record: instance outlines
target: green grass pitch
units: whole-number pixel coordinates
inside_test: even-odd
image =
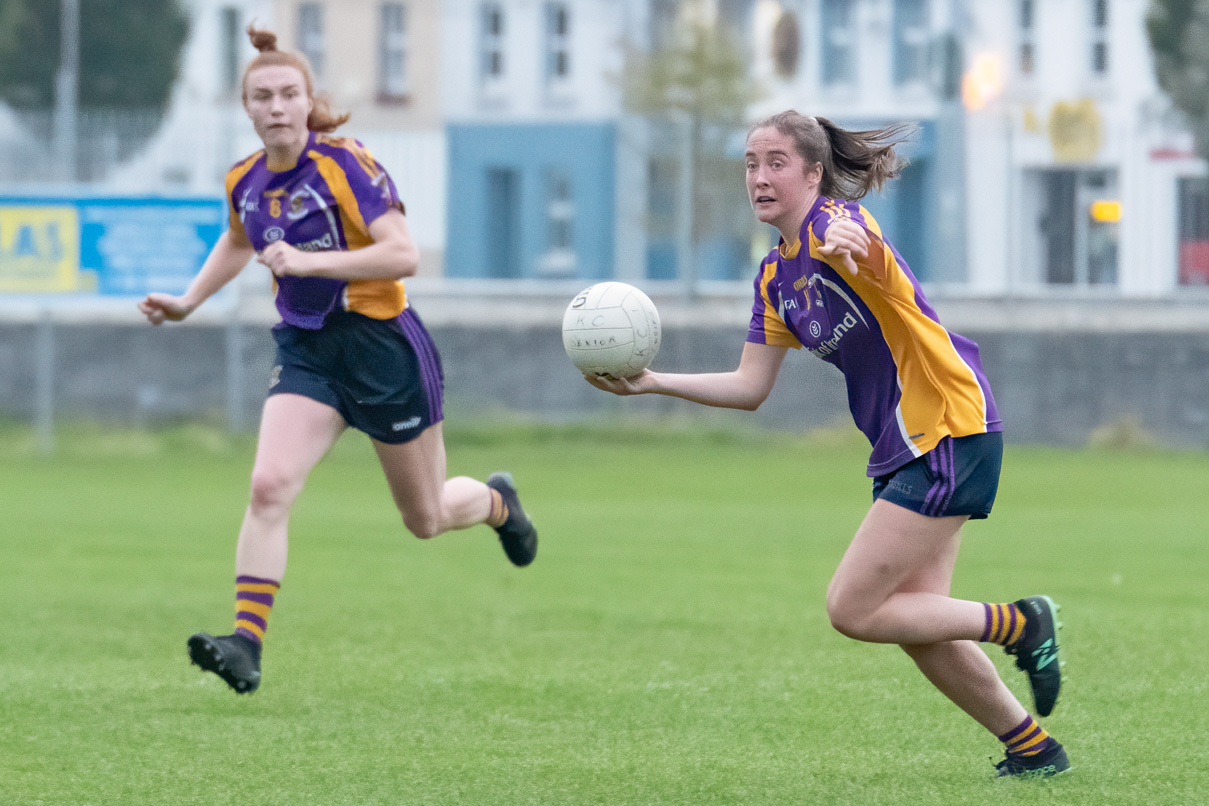
[[[1209,675],[1209,458],[1203,453],[1009,448],[995,515],[967,528],[953,594],[993,602],[1046,592],[1062,604],[1068,681],[1056,713],[1042,723],[1070,749],[1072,773],[1045,783],[990,780],[999,744],[930,688],[899,649],[851,642],[829,628],[823,606],[826,583],[869,502],[864,445],[850,437],[638,428],[616,432],[517,426],[461,431],[449,426],[450,471],[478,476],[509,468],[541,530],[541,550],[533,567],[512,569],[485,526],[422,543],[405,535],[365,439],[348,434],[314,473],[292,517],[291,566],[271,619],[261,691],[241,698],[187,663],[184,639],[195,630],[229,631],[233,615],[233,545],[246,498],[251,446],[199,429],[108,437],[98,429],[61,432],[57,458],[38,458],[25,431],[9,427],[0,438],[0,804],[291,804],[912,804],[1195,804],[1209,800]],[[997,649],[992,654],[1013,690],[1028,703],[1025,679]]]

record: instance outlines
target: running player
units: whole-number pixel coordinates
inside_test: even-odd
[[[418,257],[393,180],[357,140],[328,136],[349,117],[333,115],[324,98],[314,96],[309,68],[301,55],[277,50],[275,34],[249,27],[248,35],[259,52],[246,69],[242,81],[244,107],[265,148],[231,168],[225,185],[231,208],[229,229],[220,237],[194,281],[181,297],[152,292],[138,306],[152,324],[181,320],[242,271],[253,256],[274,274],[280,323],[273,327],[277,356],[263,410],[249,501],[236,548],[236,621],[232,635],[194,634],[186,643],[193,663],[221,677],[239,694],[259,687],[261,649],[267,621],[286,569],[288,514],[308,475],[348,425],[370,436],[406,529],[422,540],[485,522],[496,530],[509,561],[520,567],[534,561],[538,533],[520,505],[510,474],[496,472],[485,483],[466,477],[447,478],[442,428],[443,373],[435,345],[407,300],[402,279],[417,272]]]
[[[1028,675],[1038,716],[1050,715],[1060,691],[1056,606],[1047,596],[1030,596],[1005,605],[961,600],[948,596],[964,522],[989,515],[996,494],[1002,454],[1002,425],[974,342],[944,329],[914,276],[868,212],[854,201],[898,174],[902,165],[893,148],[912,127],[851,133],[825,120],[787,110],[749,128],[746,146],[746,186],[756,218],[780,230],[780,244],[762,263],[754,284],[755,301],[746,342],[737,370],[725,373],[675,374],[647,371],[628,379],[586,378],[594,386],[619,395],[664,394],[712,406],[754,410],[769,396],[787,349],[805,347],[844,373],[852,416],[873,447],[867,473],[873,480],[873,503],[831,580],[826,601],[831,623],[840,633],[860,641],[899,644],[935,686],[1004,743],[1005,758],[996,765],[998,776],[1049,776],[1070,768],[1065,749],[1032,718],[1007,688],[978,642],[1000,643]]]

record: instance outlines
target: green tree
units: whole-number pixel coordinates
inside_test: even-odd
[[[188,35],[189,20],[177,0],[80,0],[79,105],[84,108],[136,108],[163,112],[179,72],[182,47]],[[54,104],[55,80],[60,61],[60,0],[4,0],[0,5],[0,99],[19,110],[50,109]]]
[[[1209,0],[1152,0],[1146,19],[1148,35],[1155,57],[1155,66],[1158,83],[1187,118],[1196,140],[1198,153],[1209,160],[1209,43]]]
[[[733,208],[734,189],[742,190],[741,173],[736,174],[735,160],[725,158],[726,139],[744,123],[747,108],[760,94],[750,75],[748,55],[729,32],[704,22],[704,15],[682,14],[669,44],[646,51],[635,47],[628,50],[623,81],[623,97],[626,111],[648,119],[656,132],[652,158],[658,163],[677,166],[675,174],[690,177],[692,186],[686,224],[652,223],[656,234],[669,235],[668,229],[681,229],[677,234],[697,244],[705,234],[719,235],[736,226]],[[690,272],[695,271],[693,255],[680,255],[680,262]],[[669,209],[651,209],[652,219],[671,218]],[[692,274],[681,277],[695,291],[696,277]]]

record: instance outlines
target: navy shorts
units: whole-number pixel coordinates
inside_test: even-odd
[[[272,330],[277,345],[276,362],[270,381],[269,394],[296,393],[337,409],[349,425],[386,444],[402,444],[420,435],[427,427],[443,420],[443,372],[435,345],[416,314],[409,308],[393,320],[376,320],[354,312],[335,311],[320,330],[308,330],[281,323]]]
[[[982,519],[989,515],[996,496],[1002,461],[1003,443],[1001,431],[954,438],[946,437],[932,450],[890,473],[875,477],[873,481],[873,499],[886,500],[929,517],[968,516],[972,519]]]

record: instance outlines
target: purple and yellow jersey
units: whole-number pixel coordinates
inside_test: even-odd
[[[974,342],[944,329],[904,260],[883,236],[876,221],[859,204],[820,196],[802,224],[799,242],[789,246],[783,242],[764,259],[755,282],[755,299],[747,342],[806,349],[838,368],[845,376],[850,409],[856,424],[873,446],[867,472],[870,477],[885,474],[932,450],[946,436],[957,437],[1002,430],[1002,424]],[[851,218],[868,232],[871,242],[868,257],[857,261],[860,269],[853,277],[837,259],[819,255],[829,223],[840,217]]]
[[[279,239],[303,251],[355,250],[372,244],[368,225],[390,209],[404,210],[391,178],[363,145],[352,138],[329,137],[312,132],[297,165],[278,171],[269,166],[263,149],[234,166],[225,177],[231,229],[242,228],[257,252]],[[329,278],[284,276],[276,279],[276,306],[285,323],[306,329],[320,329],[330,312],[340,307],[376,319],[392,319],[408,307],[403,282],[389,279],[344,281]]]

